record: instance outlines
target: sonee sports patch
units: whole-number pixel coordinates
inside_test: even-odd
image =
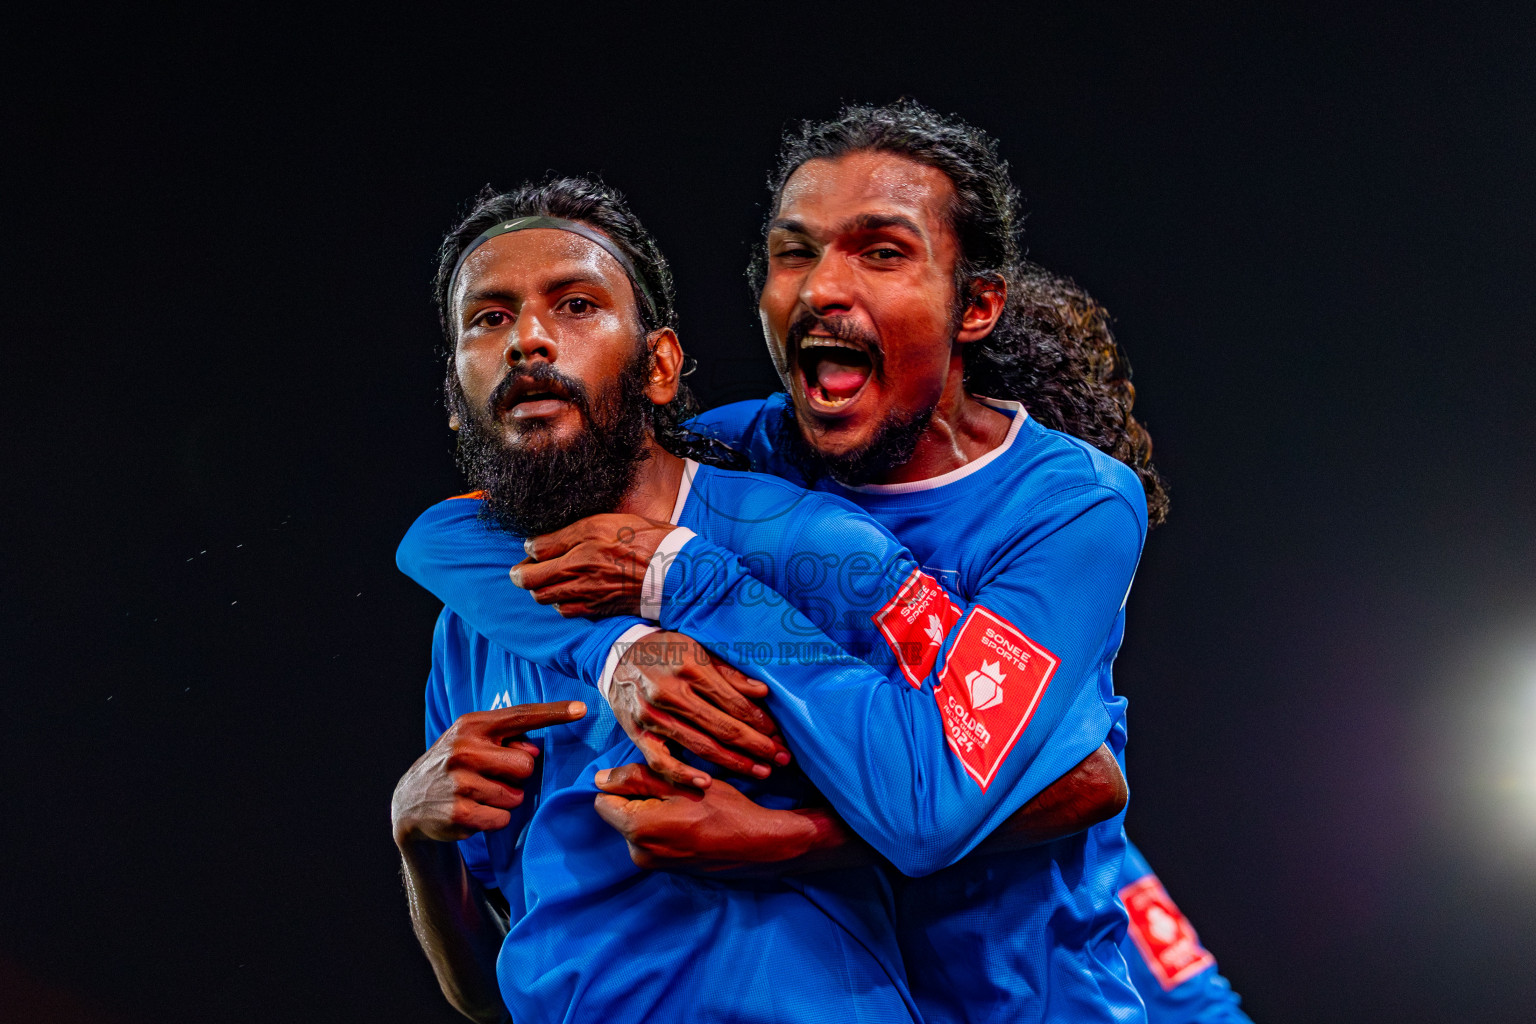
[[[946,636],[962,613],[938,583],[920,569],[916,568],[882,609],[871,617],[895,654],[904,675],[914,688],[921,688],[923,681],[932,670]]]
[[[946,729],[946,740],[984,792],[1026,727],[1060,660],[985,607],[973,607],[950,650],[935,695]]]
[[[1150,969],[1165,990],[1171,990],[1216,962],[1213,955],[1202,947],[1191,924],[1173,902],[1156,876],[1150,874],[1120,889],[1120,895],[1129,913],[1129,930],[1136,945]]]

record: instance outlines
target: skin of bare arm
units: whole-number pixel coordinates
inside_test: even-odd
[[[520,784],[532,775],[539,749],[522,738],[528,730],[575,721],[586,713],[581,702],[556,702],[469,713],[459,718],[413,765],[396,785],[392,800],[392,827],[399,854],[413,928],[448,1001],[469,1019],[482,1022],[509,1022],[496,977],[496,960],[508,926],[505,916],[481,883],[467,870],[455,841],[479,832],[505,828],[524,795]]]
[[[643,868],[703,874],[729,873],[735,877],[796,874],[876,863],[880,857],[828,808],[818,807],[779,811],[760,807],[730,785],[716,785],[704,790],[675,785],[643,765],[627,765],[598,773],[596,808],[601,817],[625,836],[633,861]],[[1129,792],[1118,764],[1106,745],[1101,747],[1004,821],[973,853],[1006,853],[1064,838],[1115,816],[1126,806]]]

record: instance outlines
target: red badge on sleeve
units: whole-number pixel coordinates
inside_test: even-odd
[[[944,639],[962,614],[936,580],[919,569],[915,569],[882,609],[871,617],[891,647],[906,678],[914,688],[919,688],[935,664]]]
[[[1200,945],[1193,927],[1173,902],[1156,876],[1150,874],[1122,888],[1119,893],[1129,913],[1129,931],[1144,960],[1165,990],[1170,990],[1216,962],[1214,957]]]
[[[944,720],[948,743],[984,791],[1028,724],[1060,660],[983,606],[973,607],[949,653],[935,697]]]

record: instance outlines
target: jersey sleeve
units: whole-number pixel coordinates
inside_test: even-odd
[[[1060,496],[1012,535],[971,603],[960,605],[918,566],[904,547],[865,517],[834,503],[807,503],[782,573],[786,584],[813,583],[788,597],[767,589],[742,558],[702,538],[691,540],[666,577],[661,625],[689,635],[772,688],[771,709],[805,773],[855,831],[907,875],[924,875],[958,861],[1009,815],[1099,747],[1114,724],[1097,672],[1140,556],[1140,519],[1122,496],[1096,485]]]
[[[526,556],[517,538],[480,520],[478,500],[463,498],[443,501],[424,512],[410,528],[397,550],[397,564],[401,571],[436,596],[481,635],[527,661],[597,686],[614,643],[631,629],[648,627],[644,620],[627,615],[598,620],[562,617],[552,606],[538,604],[530,593],[513,585],[507,575],[511,567]]]
[[[440,614],[434,633],[432,664],[425,695],[425,747],[431,747],[456,720],[448,694],[449,680],[453,671],[454,654],[458,649],[449,641],[453,630],[450,612],[446,609]],[[483,833],[477,833],[457,842],[461,857],[468,871],[487,888],[498,888],[498,882],[492,869],[486,838]]]

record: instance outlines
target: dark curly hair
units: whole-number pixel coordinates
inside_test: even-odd
[[[456,340],[449,305],[453,272],[464,249],[485,230],[498,223],[525,216],[546,216],[581,222],[602,232],[626,255],[653,299],[654,310],[637,298],[636,307],[642,330],[647,333],[663,328],[677,329],[674,286],[669,266],[656,241],[629,207],[621,192],[594,178],[552,177],[541,183],[525,183],[505,194],[488,185],[472,200],[469,212],[445,236],[438,253],[438,265],[433,284],[433,295],[447,348],[448,362],[445,387],[450,395],[455,373],[453,356]],[[658,445],[674,455],[725,468],[744,469],[748,465],[745,455],[714,439],[689,429],[683,423],[698,413],[698,405],[687,383],[680,381],[677,394],[669,404],[650,406],[650,426]],[[684,375],[693,372],[691,357],[685,364]]]
[[[961,251],[954,270],[955,324],[981,282],[1006,283],[1009,298],[992,333],[963,347],[966,389],[974,394],[1020,401],[1042,425],[1076,436],[1131,467],[1138,475],[1146,493],[1150,524],[1164,521],[1169,505],[1166,484],[1151,463],[1151,437],[1130,411],[1134,398],[1129,363],[1110,332],[1108,315],[1081,288],[1030,263],[1023,256],[1020,200],[994,139],[956,116],[944,116],[913,100],[903,100],[884,106],[847,106],[832,121],[804,121],[784,135],[777,165],[768,182],[772,198],[766,222],[776,218],[783,190],[792,173],[811,159],[834,159],[859,151],[890,152],[936,168],[951,180],[955,194],[947,212]],[[755,295],[760,296],[766,279],[767,248],[756,246],[747,276]]]

